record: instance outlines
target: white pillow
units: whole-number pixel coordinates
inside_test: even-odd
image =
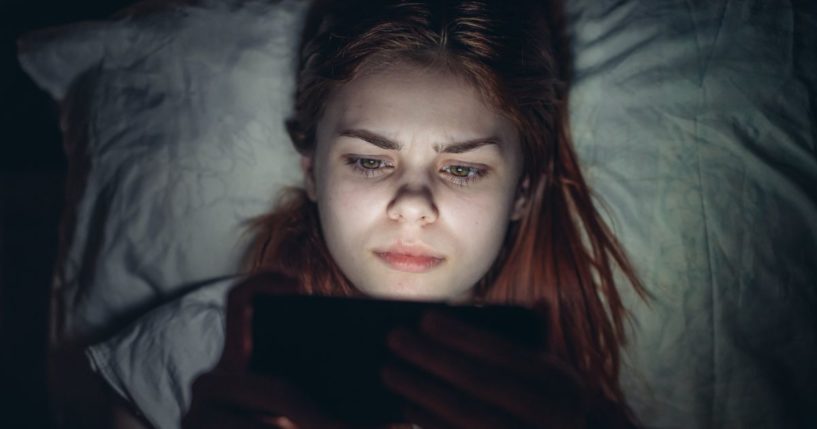
[[[618,233],[655,297],[648,308],[630,299],[638,321],[624,386],[644,422],[653,427],[817,427],[817,287],[817,104],[817,17],[814,10],[773,1],[604,1],[576,0],[568,2],[573,30],[577,77],[572,92],[572,123],[576,146],[596,193],[608,204]]]
[[[816,121],[817,19],[813,13],[776,2],[716,0],[691,4],[680,0],[630,1],[571,0],[567,3],[577,71],[571,98],[574,139],[592,186],[609,209],[610,220],[655,298],[649,306],[627,296],[637,322],[623,383],[639,416],[649,427],[817,427],[817,323],[813,310],[817,301],[817,198]],[[90,167],[76,202],[76,219],[63,264],[66,276],[55,285],[64,310],[60,340],[96,339],[161,302],[171,301],[91,351],[98,369],[122,395],[134,401],[156,427],[173,427],[186,405],[190,378],[213,363],[220,350],[223,283],[171,300],[194,285],[235,272],[246,242],[240,238],[241,222],[269,208],[279,185],[298,182],[297,160],[281,125],[291,103],[292,57],[305,4],[294,0],[281,2],[204,0],[197,6],[169,6],[139,17],[78,25],[25,39],[20,60],[37,82],[59,100],[74,92],[64,109],[71,135],[79,135],[71,166],[87,158]]]
[[[71,173],[68,184],[76,184],[69,210],[76,215],[59,266],[62,272],[54,286],[58,304],[63,309],[58,316],[57,341],[95,341],[150,308],[204,281],[235,273],[247,242],[243,222],[270,209],[279,186],[299,183],[298,161],[282,123],[291,108],[293,58],[305,2],[290,0],[280,2],[207,0],[192,6],[178,1],[156,11],[113,21],[84,23],[25,37],[20,43],[20,59],[25,70],[62,105]]]

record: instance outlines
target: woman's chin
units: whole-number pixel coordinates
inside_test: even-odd
[[[385,283],[372,287],[362,289],[363,293],[374,298],[383,299],[420,301],[463,301],[468,299],[462,291],[454,291],[442,288],[435,288],[427,282],[401,282]]]
[[[422,301],[447,301],[450,296],[433,291],[424,290],[423,288],[409,287],[393,287],[393,288],[373,290],[363,291],[368,295],[374,298],[383,299]]]

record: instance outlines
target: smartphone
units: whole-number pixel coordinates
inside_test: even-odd
[[[473,325],[494,332],[525,346],[538,347],[544,344],[544,324],[539,313],[525,307],[492,305],[451,305],[442,303],[297,295],[274,295],[258,294],[252,298],[251,338],[252,344],[249,366],[251,371],[282,377],[303,388],[315,402],[334,417],[355,427],[374,428],[402,422],[401,400],[381,384],[379,371],[388,360],[393,359],[386,345],[386,335],[398,326],[417,327],[421,316],[431,309],[442,311]]]

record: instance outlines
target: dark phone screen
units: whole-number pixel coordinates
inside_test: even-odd
[[[431,309],[443,311],[472,324],[499,333],[515,342],[533,347],[544,343],[543,326],[537,313],[527,308],[508,306],[465,306],[426,302],[307,296],[257,295],[253,300],[252,338],[254,347],[249,365],[252,371],[284,377],[302,388],[322,407],[337,418],[360,427],[376,427],[401,421],[400,400],[381,385],[379,373],[381,367],[392,357],[385,343],[387,334],[398,326],[416,327],[422,314]]]

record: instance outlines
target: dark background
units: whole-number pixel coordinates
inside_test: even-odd
[[[38,428],[50,426],[46,371],[48,308],[48,294],[56,252],[59,216],[61,210],[66,162],[61,147],[56,104],[25,75],[16,58],[16,38],[28,31],[85,20],[103,19],[134,0],[0,0],[0,100],[0,128],[2,132],[0,158],[0,387],[1,391],[0,428]]]

